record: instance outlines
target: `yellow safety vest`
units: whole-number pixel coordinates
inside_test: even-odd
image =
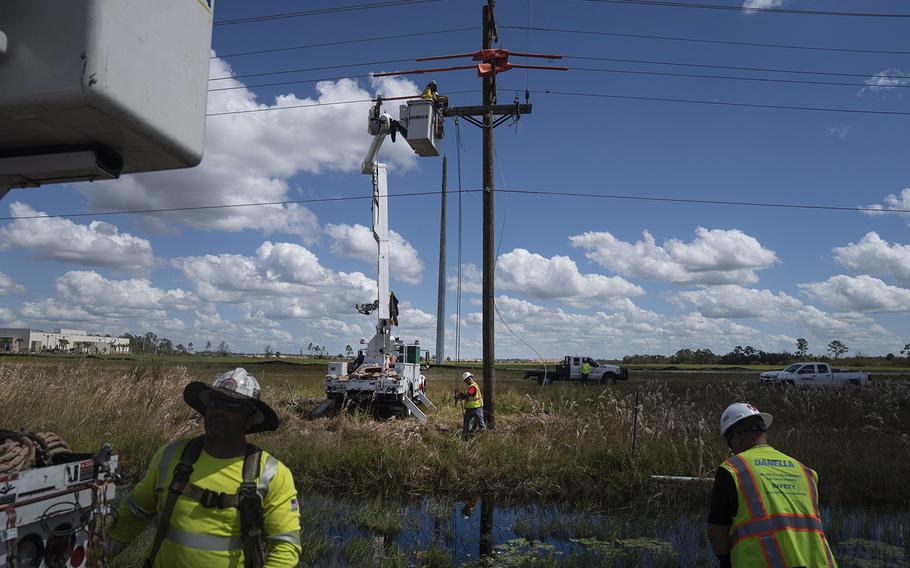
[[[209,508],[182,495],[176,503],[165,539],[155,560],[154,568],[176,568],[204,566],[244,566],[241,533],[237,508]],[[295,485],[289,468],[263,450],[257,489],[263,497],[265,542],[269,550],[268,566],[289,568],[298,566],[300,551],[300,516]],[[159,449],[145,475],[119,507],[119,520],[110,538],[119,543],[131,543],[151,520],[161,514],[175,467],[188,440],[178,440]],[[216,493],[235,494],[242,478],[243,457],[224,459],[213,457],[203,451],[194,465],[190,479],[192,483]]]
[[[816,472],[790,457],[767,445],[759,445],[727,459],[722,465],[733,477],[738,492],[738,509],[731,528],[731,563],[736,568],[782,568],[797,566],[837,568],[836,563],[826,539],[819,511]]]
[[[464,408],[469,409],[480,408],[483,406],[481,392],[476,382],[472,380],[469,383],[469,388],[474,385],[475,389],[475,394],[472,398],[469,394],[464,404]]]
[[[589,374],[591,368],[589,363],[586,362],[581,365],[581,373],[584,375]]]

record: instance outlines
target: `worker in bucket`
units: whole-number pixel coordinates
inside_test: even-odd
[[[463,438],[467,439],[469,433],[477,429],[484,430],[485,426],[482,396],[479,387],[475,381],[471,372],[465,372],[462,377],[468,388],[464,391],[456,391],[454,398],[464,400],[463,408],[464,412]]]
[[[444,138],[444,111],[448,105],[448,96],[438,94],[438,88],[435,80],[431,80],[424,89],[421,94],[421,98],[433,101],[435,112],[435,122],[434,126],[435,130],[434,136],[438,139]]]
[[[719,431],[734,455],[723,462],[717,471],[711,496],[708,520],[708,537],[722,567],[823,567],[836,568],[836,563],[825,535],[819,510],[817,473],[797,460],[771,447],[768,443],[767,428],[772,424],[772,416],[747,403],[738,402],[730,405],[721,415]]]
[[[299,509],[295,485],[290,470],[273,456],[246,441],[247,434],[276,430],[280,424],[277,415],[260,397],[260,387],[256,379],[240,367],[217,376],[211,386],[194,380],[183,391],[184,402],[203,415],[205,434],[190,440],[177,440],[157,450],[145,475],[118,508],[119,519],[108,540],[108,555],[115,556],[139,535],[150,521],[155,520],[156,530],[144,567],[220,567],[273,568],[298,566],[301,551]]]

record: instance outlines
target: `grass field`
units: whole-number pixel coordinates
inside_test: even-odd
[[[344,492],[393,497],[447,495],[458,498],[481,492],[505,502],[534,500],[618,504],[645,502],[680,508],[703,508],[710,484],[680,487],[658,485],[651,481],[651,474],[710,476],[726,454],[717,431],[718,415],[730,401],[747,400],[775,415],[772,444],[820,471],[822,500],[831,505],[907,509],[910,505],[910,488],[899,474],[910,461],[910,380],[882,380],[865,389],[783,390],[763,387],[752,373],[633,371],[631,381],[611,387],[559,384],[541,386],[521,378],[521,371],[502,369],[497,372],[497,428],[465,443],[460,438],[461,412],[450,392],[463,386],[460,366],[427,370],[429,396],[438,406],[425,427],[412,420],[376,421],[360,413],[309,421],[286,403],[296,398],[311,410],[322,396],[322,362],[205,357],[137,360],[24,357],[0,357],[0,381],[6,393],[0,402],[3,427],[57,431],[77,449],[88,451],[109,440],[118,450],[125,475],[134,480],[143,472],[154,450],[171,439],[200,432],[198,416],[182,402],[182,387],[191,380],[210,381],[217,373],[242,364],[263,383],[264,398],[276,407],[284,423],[278,432],[258,435],[253,440],[290,465],[302,492]],[[641,397],[636,454],[630,452],[635,393]]]

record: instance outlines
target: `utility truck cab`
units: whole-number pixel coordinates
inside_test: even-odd
[[[828,363],[820,362],[799,362],[791,365],[780,371],[764,372],[760,374],[761,381],[766,384],[781,385],[816,386],[832,386],[848,384],[864,385],[869,383],[869,373],[860,371],[856,372],[831,368]]]

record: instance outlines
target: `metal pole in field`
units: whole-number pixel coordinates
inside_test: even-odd
[[[444,155],[442,165],[441,204],[440,239],[438,289],[436,339],[436,362],[439,366],[445,362],[444,350],[445,338],[445,282],[446,260],[446,219],[447,159]]]
[[[483,148],[482,152],[483,166],[483,256],[482,301],[483,391],[484,412],[488,429],[495,429],[495,381],[494,316],[494,206],[493,191],[494,177],[493,118],[492,106],[496,104],[495,66],[490,66],[494,68],[493,72],[483,77]],[[491,49],[494,33],[493,22],[493,0],[489,0],[488,4],[483,7],[483,49]]]
[[[634,410],[632,431],[631,448],[631,456],[633,459],[636,450],[637,432],[638,425],[639,407],[639,392],[637,389],[636,392],[634,406]]]

